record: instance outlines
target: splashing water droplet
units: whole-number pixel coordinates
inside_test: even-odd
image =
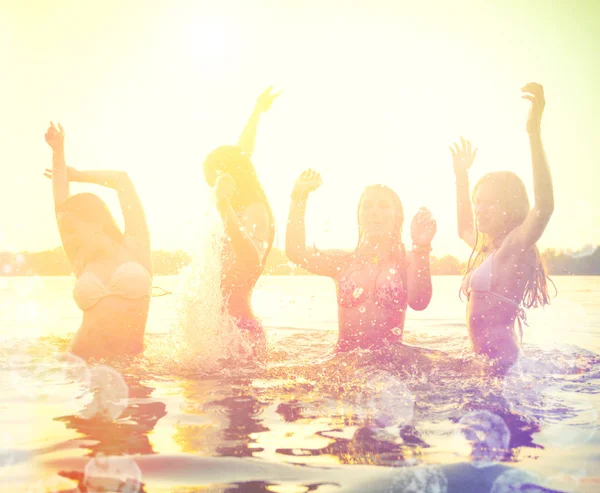
[[[354,298],[358,298],[363,294],[364,290],[364,289],[360,287],[356,287],[353,292],[353,296]]]
[[[85,419],[99,418],[114,421],[119,417],[128,405],[129,390],[127,385],[122,376],[115,370],[107,366],[100,365],[91,369],[90,376],[89,392],[91,395],[91,400],[84,409],[80,412],[80,416]]]
[[[364,406],[369,416],[373,418],[377,424],[384,427],[392,426],[402,426],[411,420],[413,416],[415,398],[406,385],[402,381],[391,374],[386,372],[378,372],[369,378],[365,387],[364,402]]]
[[[389,271],[389,273],[393,275],[396,274],[396,270],[394,268],[390,268]]]
[[[84,470],[84,484],[88,492],[93,493],[98,493],[112,491],[117,491],[131,493],[137,493],[141,490],[142,482],[142,476],[141,471],[134,459],[128,456],[105,456],[102,454],[97,454],[86,466]]]
[[[90,379],[90,373],[84,360],[70,353],[54,353],[49,356],[36,354],[36,344],[22,344],[15,347],[8,359],[11,381],[15,390],[21,395],[36,400],[42,398],[54,403],[76,402],[79,397],[88,387]]]
[[[403,329],[400,327],[396,327],[391,330],[391,331],[394,335],[399,336],[401,336],[403,333]]]
[[[552,378],[555,371],[551,362],[547,361],[534,359],[533,357],[523,357],[513,364],[503,380],[503,395],[512,411],[530,417],[534,416],[538,411],[544,407],[544,400],[548,398],[547,394],[553,385]]]
[[[471,412],[462,417],[458,423],[458,427],[454,434],[453,441],[455,453],[470,457],[472,466],[480,468],[492,466],[496,462],[502,460],[509,447],[510,437],[510,432],[504,421],[500,416],[485,410]]]

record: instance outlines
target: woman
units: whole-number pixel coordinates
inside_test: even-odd
[[[73,292],[74,299],[83,313],[83,321],[72,343],[71,352],[85,358],[103,358],[121,355],[134,355],[143,351],[143,343],[152,285],[150,237],[142,205],[131,180],[124,171],[80,171],[66,166],[64,151],[64,130],[60,124],[56,127],[52,122],[45,135],[46,141],[53,151],[52,169],[47,169],[45,175],[52,179],[54,202],[59,232],[66,255],[75,272],[76,280]],[[114,189],[117,193],[124,218],[125,232],[121,232],[104,201],[94,194],[88,193],[70,195],[69,186],[70,182],[92,183]]]
[[[286,253],[290,260],[315,274],[331,277],[335,281],[337,294],[339,327],[338,348],[343,351],[359,348],[377,347],[387,342],[401,342],[407,307],[422,311],[428,306],[432,293],[429,259],[431,243],[436,231],[435,221],[428,210],[422,208],[414,218],[411,225],[413,250],[406,254],[401,238],[404,216],[401,201],[395,192],[389,188],[381,185],[367,187],[361,196],[358,207],[358,219],[359,237],[357,246],[352,253],[309,251],[305,245],[305,214],[308,196],[321,185],[320,175],[311,169],[301,174],[294,186],[286,237]]]
[[[527,124],[532,157],[535,202],[531,211],[524,183],[513,173],[504,171],[490,173],[481,178],[473,190],[472,198],[475,209],[475,224],[469,193],[468,171],[476,155],[476,150],[472,151],[471,143],[462,139],[462,145],[455,144],[451,149],[456,182],[458,225],[459,236],[473,249],[461,290],[468,298],[467,313],[467,326],[474,351],[488,356],[504,366],[512,364],[521,354],[521,335],[515,333],[515,321],[520,325],[525,322],[525,308],[547,305],[549,300],[545,269],[536,246],[550,219],[554,206],[552,179],[542,144],[540,125],[545,102],[542,85],[531,83],[522,88],[524,98],[532,102]]]
[[[211,152],[204,162],[204,173],[207,184],[214,189],[217,201],[217,208],[223,221],[226,235],[223,256],[223,275],[221,287],[225,304],[224,308],[240,329],[249,331],[253,338],[265,341],[263,328],[254,315],[251,305],[251,298],[254,287],[265,266],[265,262],[274,241],[275,229],[272,211],[250,158],[253,152],[258,124],[261,114],[269,110],[272,103],[279,94],[272,94],[269,87],[258,99],[254,110],[240,137],[237,146],[222,146]]]

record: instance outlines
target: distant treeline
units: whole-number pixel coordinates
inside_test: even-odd
[[[52,276],[70,275],[72,272],[62,248],[40,252],[24,252],[20,253],[6,252],[0,252],[0,276],[29,275]],[[549,249],[543,252],[542,256],[551,275],[600,275],[600,247],[588,248],[582,251],[576,252],[568,252]],[[155,275],[175,275],[186,265],[190,262],[191,256],[182,250],[172,251],[157,250],[152,253],[153,266]],[[292,264],[281,249],[273,248],[267,260],[264,275],[312,275],[303,269]],[[458,275],[463,274],[466,264],[452,256],[448,255],[440,258],[431,256],[431,270],[433,275]]]

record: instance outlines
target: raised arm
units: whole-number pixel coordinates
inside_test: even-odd
[[[474,225],[472,205],[470,195],[470,189],[468,177],[468,171],[476,157],[477,149],[472,150],[471,142],[461,137],[461,145],[455,143],[450,149],[452,154],[456,185],[457,209],[457,221],[459,237],[471,247],[473,247],[477,239]]]
[[[78,171],[71,181],[75,181],[94,184],[103,186],[116,190],[124,220],[124,234],[129,246],[133,246],[136,251],[144,262],[148,269],[150,265],[150,236],[144,210],[141,201],[132,181],[127,173],[122,171],[99,170],[95,171]]]
[[[116,190],[124,220],[125,230],[124,234],[128,247],[134,250],[139,260],[151,272],[151,261],[150,236],[143,207],[133,183],[126,172],[120,171],[99,170],[95,171],[81,171],[71,167],[64,167],[68,182],[77,182],[94,184],[107,187]],[[46,169],[46,176],[55,181],[54,167],[52,171]]]
[[[336,252],[326,252],[309,251],[306,246],[305,217],[308,195],[319,187],[322,183],[320,175],[311,169],[303,172],[297,180],[291,195],[291,203],[286,233],[286,256],[294,263],[315,274],[332,277],[336,277],[342,264],[343,254]]]
[[[65,161],[64,142],[65,132],[59,122],[57,127],[51,122],[45,134],[45,139],[52,150],[52,168],[46,170],[46,176],[52,180],[53,198],[56,219],[60,237],[65,253],[70,264],[75,268],[77,264],[77,250],[66,240],[68,233],[65,229],[65,225],[63,221],[59,220],[59,214],[56,212],[58,207],[69,197],[70,193],[69,187],[68,168]]]
[[[541,139],[541,121],[545,103],[543,87],[536,83],[530,83],[522,88],[523,98],[532,101],[527,124],[527,131],[529,136],[532,160],[534,195],[534,205],[522,224],[509,233],[502,246],[509,254],[518,255],[532,248],[542,235],[549,221],[554,209],[554,199],[552,178]]]
[[[269,110],[273,102],[281,93],[271,94],[272,87],[269,87],[259,96],[254,109],[239,138],[238,145],[245,153],[252,155],[254,151],[257,129],[260,117],[263,113]]]
[[[411,227],[411,235],[413,243],[413,249],[408,258],[408,302],[410,307],[415,310],[424,310],[428,305],[432,296],[432,289],[429,254],[431,250],[431,242],[436,232],[436,223],[429,210],[422,207],[412,220]]]
[[[69,196],[69,183],[65,158],[64,145],[64,139],[65,133],[63,128],[59,122],[57,128],[52,121],[45,135],[45,139],[52,150],[52,181],[53,195],[55,207],[66,200]]]

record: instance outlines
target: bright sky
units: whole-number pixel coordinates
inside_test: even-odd
[[[600,20],[599,2],[498,1],[494,3],[462,0],[458,2],[354,1],[312,0],[119,1],[42,0],[1,3],[0,10],[1,115],[0,249],[43,250],[60,244],[53,216],[50,182],[42,175],[52,158],[43,136],[49,121],[60,121],[67,131],[66,148],[68,164],[83,169],[124,169],[132,176],[146,208],[155,249],[193,248],[190,235],[206,190],[200,166],[207,153],[218,145],[235,142],[260,92],[270,84],[284,92],[261,122],[254,161],[274,209],[282,248],[291,187],[297,175],[308,166],[321,171],[325,185],[310,200],[307,222],[309,240],[323,247],[353,247],[356,240],[356,205],[363,186],[372,183],[386,183],[398,192],[410,218],[422,204],[430,208],[439,223],[433,254],[467,258],[469,251],[456,237],[454,181],[448,146],[462,134],[480,148],[472,173],[472,184],[485,172],[502,169],[515,171],[526,181],[532,199],[531,165],[525,126],[527,103],[520,98],[520,87],[531,80],[544,84],[547,99],[543,135],[555,183],[556,209],[539,247],[573,248],[600,241],[597,140],[599,134],[600,36],[595,28]],[[110,191],[74,185],[73,191],[97,190],[118,215],[118,204]],[[408,216],[403,239],[410,245]]]

